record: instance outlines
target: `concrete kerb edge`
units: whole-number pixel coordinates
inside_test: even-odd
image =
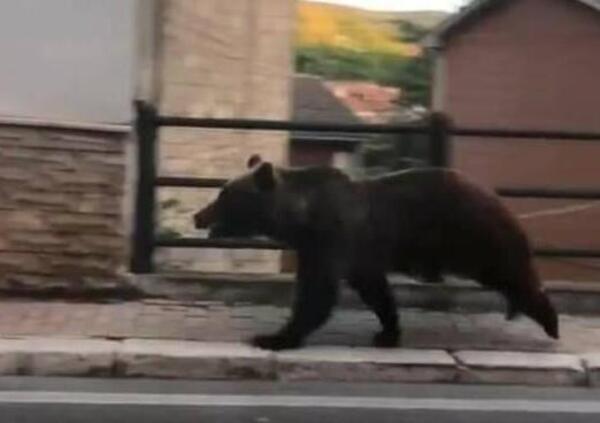
[[[386,382],[409,383],[450,383],[455,381],[457,377],[456,361],[444,350],[424,350],[404,349],[396,351],[361,348],[323,347],[313,347],[295,351],[276,353],[277,372],[280,380],[290,381],[317,380],[356,382]]]
[[[118,377],[144,377],[178,379],[219,380],[276,380],[274,354],[239,343],[215,343],[184,341],[167,341],[130,339],[122,342],[116,356],[116,366]]]
[[[119,342],[110,340],[92,339],[58,338],[26,337],[15,337],[13,338],[0,338],[0,375],[39,376],[115,376],[113,371]]]
[[[557,353],[523,352],[509,351],[469,350],[459,351],[449,351],[456,361],[458,369],[458,383],[473,384],[515,385],[532,386],[564,386],[589,387],[593,386],[590,376],[590,370],[586,364],[584,355]],[[550,363],[539,365],[544,361],[543,357],[548,358]],[[536,365],[527,365],[522,362],[531,361]]]
[[[308,348],[292,352],[274,353],[261,351],[242,344],[165,341],[149,341],[146,347],[137,349],[130,347],[141,340],[112,341],[108,340],[37,338],[0,338],[0,375],[95,377],[193,379],[200,380],[306,380],[362,382],[445,383],[517,385],[530,386],[577,386],[600,387],[600,368],[591,368],[585,355],[576,356],[581,366],[581,371],[553,366],[528,369],[524,367],[470,365],[460,358],[460,351],[439,351],[453,360],[443,363],[434,360],[430,363],[399,359],[398,362],[378,358],[378,350],[363,349],[361,359],[320,360],[314,353],[316,348]],[[342,347],[334,347],[341,351],[347,350],[351,355],[353,350]],[[196,353],[186,351],[186,347],[196,349]],[[221,348],[227,348],[227,353],[219,354]]]

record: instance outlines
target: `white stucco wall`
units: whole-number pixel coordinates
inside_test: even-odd
[[[135,80],[134,76],[136,39],[135,26],[136,0],[20,0],[0,2],[0,118],[29,118],[56,121],[111,124],[128,123],[131,119],[131,103],[134,93]]]

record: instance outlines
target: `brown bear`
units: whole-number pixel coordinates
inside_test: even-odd
[[[518,223],[496,195],[481,188],[456,171],[443,168],[421,168],[393,173],[380,177],[354,181],[340,171],[330,167],[278,168],[254,155],[248,162],[249,173],[233,179],[224,186],[215,201],[194,215],[196,228],[209,228],[209,237],[242,237],[263,235],[287,244],[298,253],[297,289],[291,318],[276,334],[253,337],[252,344],[266,349],[277,350],[300,347],[307,336],[327,320],[335,303],[339,280],[345,279],[377,316],[383,328],[374,338],[374,346],[391,347],[398,344],[400,333],[396,306],[385,273],[395,271],[421,277],[428,281],[439,280],[443,274],[452,274],[472,279],[503,294],[508,304],[508,319],[522,313],[533,319],[553,338],[559,337],[557,314],[543,289],[532,263],[532,254],[526,235]]]

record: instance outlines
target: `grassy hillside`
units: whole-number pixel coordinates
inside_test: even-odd
[[[398,22],[407,21],[429,28],[436,24],[447,15],[442,12],[418,12],[398,13],[374,12],[348,7],[323,3],[300,1],[299,6],[299,21],[297,29],[297,47],[322,47],[380,54],[398,55],[408,57],[417,55],[421,49],[415,44],[403,42],[399,39]]]

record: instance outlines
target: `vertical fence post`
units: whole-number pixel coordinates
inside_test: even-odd
[[[449,119],[442,113],[436,112],[431,114],[429,121],[430,129],[429,135],[430,139],[431,165],[437,167],[445,167],[449,166],[450,142],[450,134],[451,124]]]
[[[137,161],[137,185],[134,218],[131,262],[130,267],[132,272],[138,274],[150,273],[154,270],[152,260],[155,241],[154,237],[155,213],[155,190],[156,168],[157,112],[153,105],[139,101],[135,103],[136,109]]]

